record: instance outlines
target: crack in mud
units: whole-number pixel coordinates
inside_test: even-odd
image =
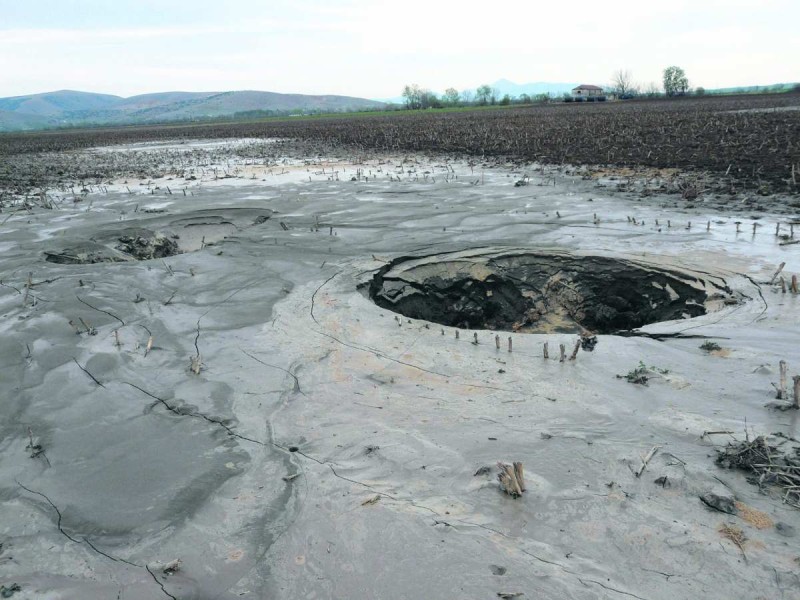
[[[111,317],[120,322],[121,326],[125,326],[125,322],[120,318],[114,314],[110,312],[96,307],[92,305],[76,295],[76,299],[83,304],[92,309],[96,311],[107,315]]]
[[[53,501],[48,496],[41,492],[32,489],[15,480],[18,486],[30,493],[42,497],[56,513],[57,517],[56,527],[61,534],[74,543],[79,544],[84,543],[93,550],[97,554],[115,562],[123,563],[138,568],[143,568],[147,570],[165,594],[174,600],[179,600],[167,591],[161,582],[157,580],[155,576],[147,565],[142,565],[117,557],[115,557],[97,548],[88,538],[84,536],[80,539],[75,538],[66,532],[62,526],[63,515],[61,511]]]
[[[157,577],[153,572],[148,565],[143,566],[151,576],[156,583],[161,589],[163,593],[173,600],[178,600],[178,598],[167,591],[165,587],[161,581]]]
[[[646,599],[634,594],[617,589],[606,585],[600,582],[593,580],[585,579],[577,578],[582,584],[586,585],[586,582],[593,583],[607,590],[623,595],[635,598],[639,600],[646,600]]]
[[[316,289],[312,295],[311,300],[310,314],[312,319],[318,325],[320,325],[314,314],[315,302],[316,296],[319,291],[340,273],[338,272],[332,275],[327,279]]]
[[[299,378],[293,373],[289,370],[278,366],[267,363],[263,361],[246,351],[241,348],[239,348],[240,351],[257,362],[265,366],[279,370],[284,372],[293,378],[294,382],[293,391],[302,395],[307,396],[302,390],[300,386]]]
[[[186,411],[175,405],[171,405],[168,401],[155,395],[148,391],[130,382],[121,382],[136,389],[160,403],[169,411],[178,416],[186,416],[201,419],[213,424],[217,425],[225,430],[228,435],[236,438],[263,446],[267,445],[266,443],[243,435],[236,432],[222,421],[196,411]]]

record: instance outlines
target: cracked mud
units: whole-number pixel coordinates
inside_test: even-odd
[[[8,212],[0,229],[0,583],[17,600],[390,598],[497,598],[500,593],[553,599],[796,598],[800,583],[796,560],[800,512],[774,484],[755,486],[752,473],[715,465],[716,453],[762,435],[781,457],[800,435],[799,412],[771,410],[780,359],[799,372],[800,296],[780,290],[799,269],[795,248],[772,234],[777,221],[788,232],[787,216],[759,213],[758,220],[705,208],[700,197],[690,209],[655,194],[645,202],[557,167],[468,163],[448,156],[293,156],[261,165],[254,150],[244,162],[194,165],[182,159],[182,181],[120,179],[92,185],[82,202],[51,189],[54,210]],[[496,462],[523,462],[527,489],[516,501],[499,490]],[[560,362],[558,347],[575,348],[579,331],[597,334],[598,347]],[[720,513],[701,501],[712,496],[733,500],[734,514]],[[630,385],[623,375],[646,368],[649,385]],[[68,251],[77,260],[52,262],[48,256]],[[159,239],[175,241],[178,252],[167,255]],[[700,348],[706,340],[721,348],[713,353]],[[531,185],[513,186],[526,174]]]

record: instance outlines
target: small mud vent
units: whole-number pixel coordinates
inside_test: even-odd
[[[64,264],[90,264],[108,262],[123,262],[135,260],[150,260],[156,258],[163,258],[179,254],[181,251],[175,239],[164,234],[144,229],[128,229],[113,235],[103,243],[94,241],[81,242],[71,247],[56,251],[45,251],[45,261]]]
[[[486,249],[395,260],[379,271],[367,285],[370,298],[378,305],[408,317],[456,327],[521,331],[530,333],[575,332],[611,333],[634,329],[651,323],[696,317],[737,301],[722,278],[671,267],[619,258],[551,252]]]

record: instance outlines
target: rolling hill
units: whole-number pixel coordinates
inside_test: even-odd
[[[257,91],[199,92],[165,92],[125,97],[68,90],[53,92],[4,98],[0,98],[0,131],[13,131],[84,125],[114,125],[197,120],[232,117],[241,112],[250,115],[293,114],[379,109],[385,106],[382,102],[348,96],[287,94]]]

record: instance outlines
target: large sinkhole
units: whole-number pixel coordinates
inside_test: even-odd
[[[651,323],[696,317],[736,301],[722,278],[672,267],[604,256],[518,250],[484,249],[395,260],[380,270],[367,285],[370,298],[378,305],[408,317],[460,328],[509,330],[533,333],[574,332],[612,333],[638,328]]]

